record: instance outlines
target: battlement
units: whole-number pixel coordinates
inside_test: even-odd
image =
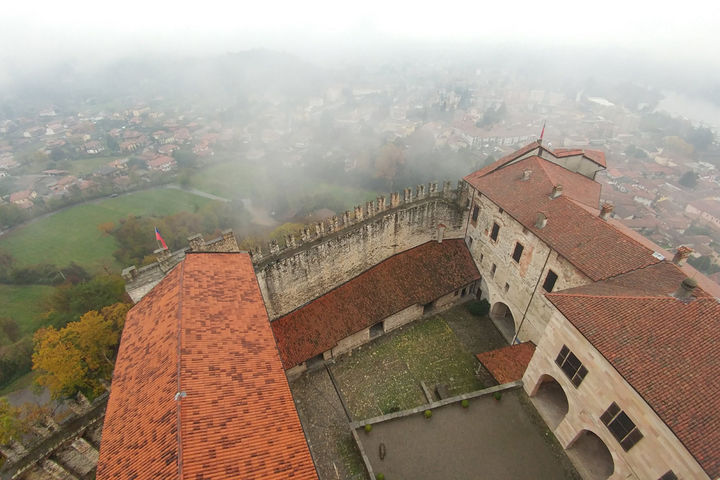
[[[253,263],[257,268],[275,260],[291,255],[305,247],[335,236],[340,232],[347,229],[367,222],[371,222],[397,209],[406,208],[436,199],[440,199],[462,206],[468,197],[465,182],[459,181],[457,187],[453,189],[451,181],[445,181],[438,190],[438,183],[420,184],[414,188],[407,188],[402,191],[390,193],[388,203],[386,195],[380,196],[374,201],[367,202],[363,205],[354,206],[353,211],[346,211],[340,216],[336,215],[311,225],[307,225],[295,234],[287,235],[282,244],[274,240],[268,243],[264,249],[257,247],[250,252]]]

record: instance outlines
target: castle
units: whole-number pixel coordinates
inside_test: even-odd
[[[594,176],[606,167],[602,152],[546,149],[539,141],[531,144],[464,178],[457,186],[430,184],[392,194],[306,229],[263,251],[240,252],[230,231],[212,243],[195,236],[184,252],[161,252],[156,265],[123,271],[129,293],[138,304],[128,313],[107,410],[97,478],[317,478],[286,380],[312,365],[336,357],[384,333],[473,296],[489,300],[491,313],[510,343],[530,341],[537,345],[522,382],[562,446],[600,445],[609,478],[720,478],[720,386],[712,380],[718,369],[716,333],[720,324],[719,287],[683,263],[689,252],[681,246],[674,257],[611,219],[612,206],[601,203],[602,191]]]

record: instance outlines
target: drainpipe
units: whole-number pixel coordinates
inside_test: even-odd
[[[549,259],[550,254],[552,253],[552,250],[548,245],[549,251],[542,268],[534,289],[531,295],[531,297],[524,311],[523,316],[516,332],[512,340],[511,345],[515,344],[516,340],[525,320],[530,306],[534,297],[536,291],[541,279]]]

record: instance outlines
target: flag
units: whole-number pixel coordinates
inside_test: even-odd
[[[155,228],[155,232],[156,240],[162,244],[163,249],[168,249],[168,248],[160,233],[156,226]]]
[[[540,138],[540,142],[542,142],[544,134],[545,126],[545,122],[544,122],[541,133]]]

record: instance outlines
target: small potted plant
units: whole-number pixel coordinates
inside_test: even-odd
[[[467,399],[463,399],[461,402],[461,406],[464,408],[468,408],[469,406],[469,401]]]
[[[424,417],[428,419],[432,417],[432,411],[429,409],[428,409],[424,411]]]
[[[495,392],[493,395],[493,396],[496,401],[500,401],[502,397],[502,393],[500,392]]]
[[[370,424],[365,424],[364,427],[364,429],[366,433],[370,433],[372,430],[372,425]]]
[[[383,473],[379,473],[375,475],[376,480],[385,480],[385,475]]]

